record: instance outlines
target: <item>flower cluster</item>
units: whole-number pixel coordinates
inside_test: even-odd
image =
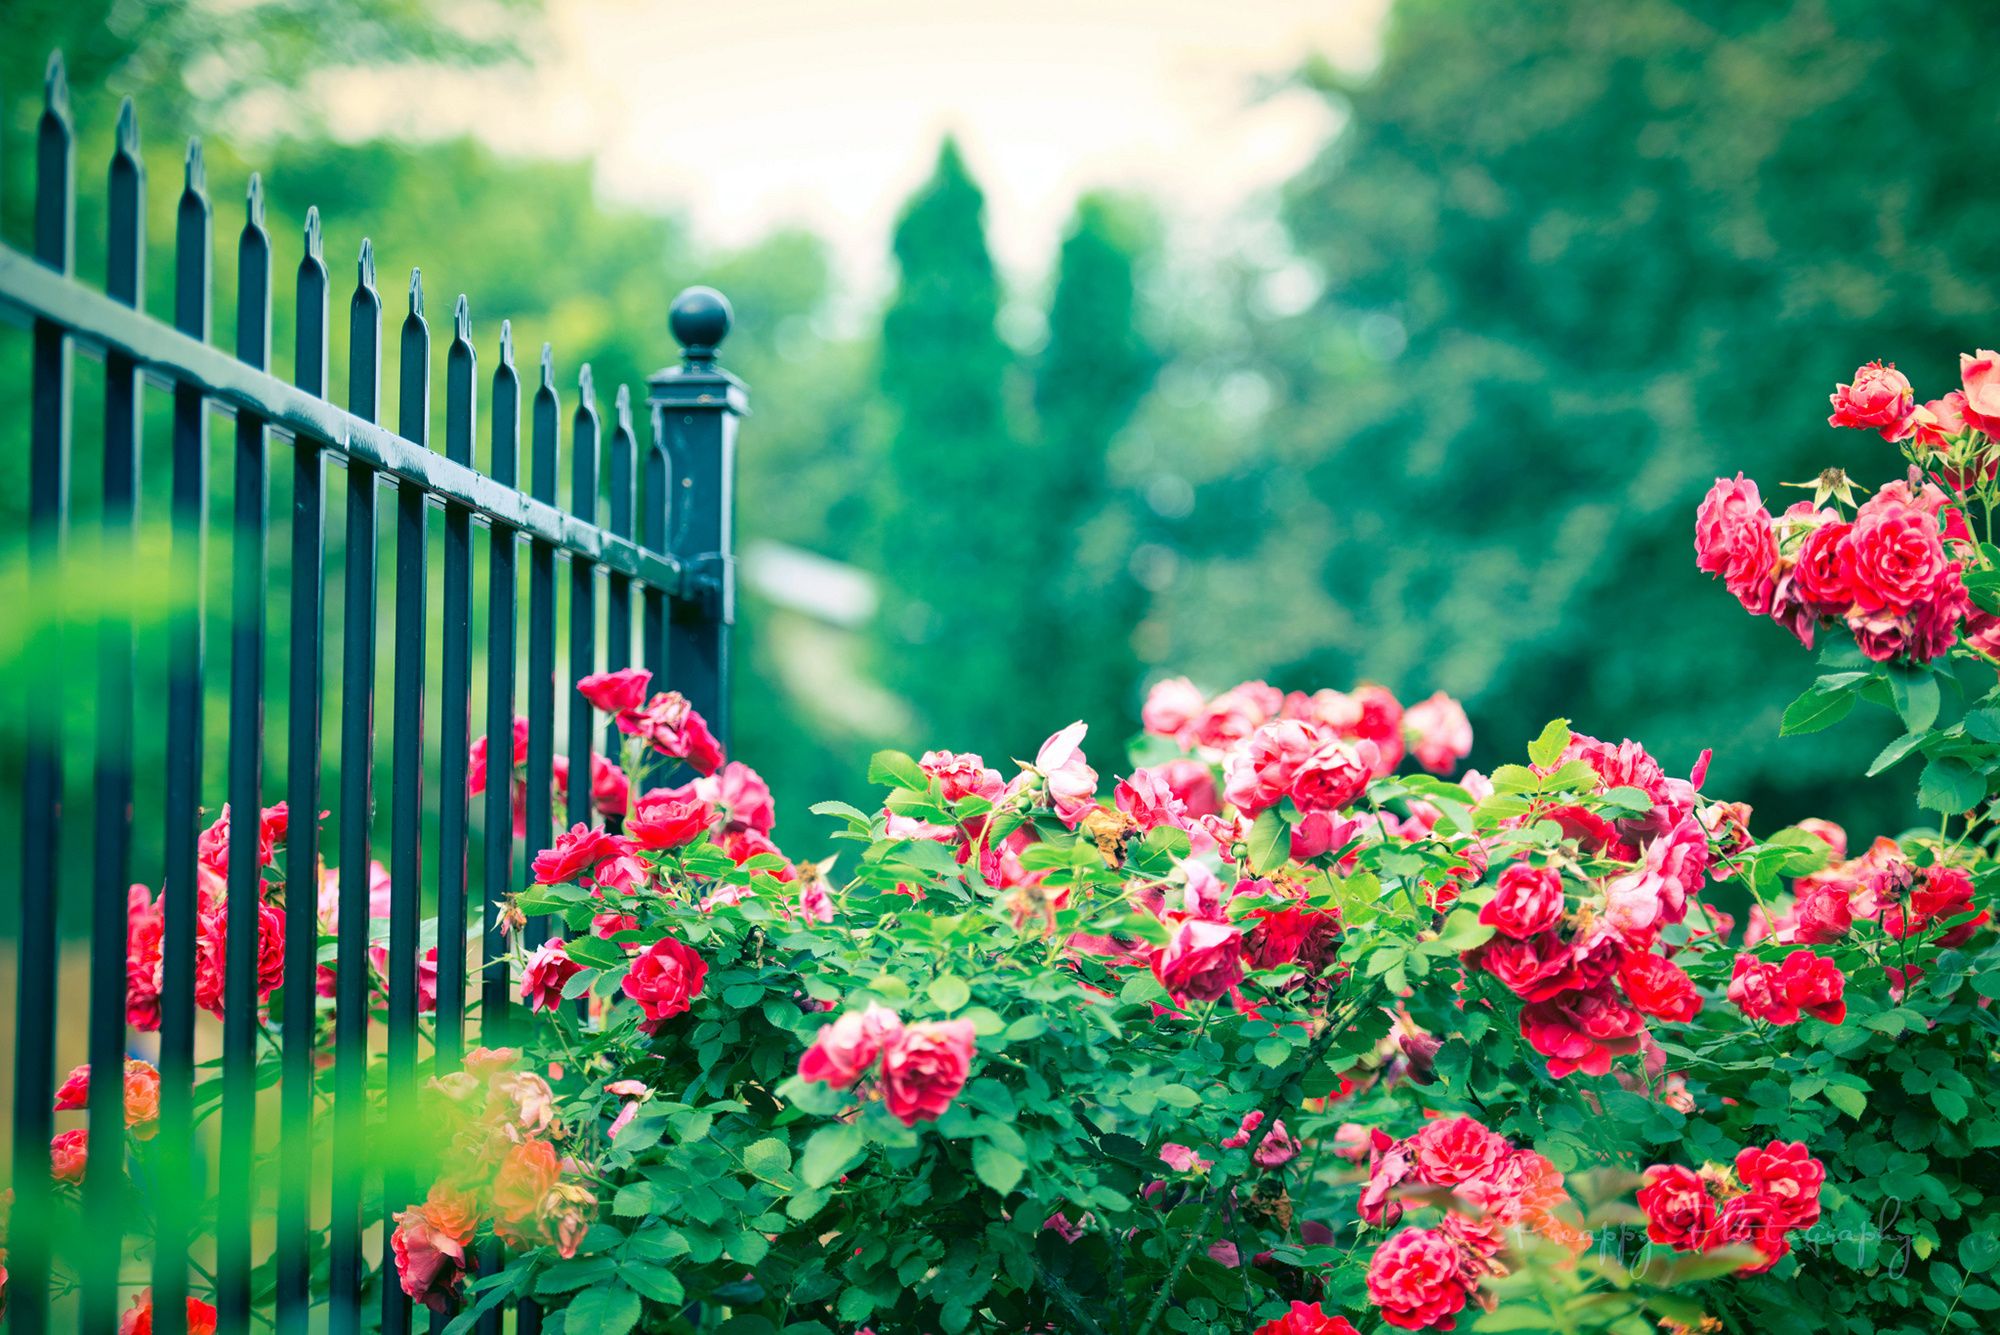
[[[1705,1252],[1732,1245],[1752,1247],[1758,1255],[1740,1267],[1744,1274],[1767,1270],[1791,1251],[1790,1234],[1811,1227],[1820,1217],[1820,1192],[1826,1176],[1824,1166],[1802,1143],[1774,1141],[1763,1147],[1748,1146],[1737,1155],[1733,1167],[1711,1164],[1695,1170],[1677,1164],[1648,1167],[1637,1201],[1645,1215],[1649,1240],[1677,1251]]]
[[[862,1012],[848,1012],[820,1030],[798,1064],[798,1078],[845,1091],[869,1075],[887,1110],[907,1126],[939,1118],[967,1083],[976,1046],[973,1025],[965,1020],[903,1023],[895,1011],[872,1003]]]
[[[1357,1208],[1365,1223],[1392,1227],[1403,1217],[1405,1196],[1443,1202],[1444,1218],[1436,1227],[1403,1227],[1378,1247],[1368,1269],[1368,1295],[1390,1325],[1408,1329],[1453,1329],[1455,1316],[1475,1294],[1482,1277],[1506,1273],[1500,1255],[1511,1231],[1522,1228],[1575,1247],[1581,1241],[1553,1213],[1569,1199],[1562,1176],[1542,1154],[1516,1147],[1472,1117],[1436,1117],[1411,1136],[1399,1141],[1378,1131],[1371,1134],[1369,1175]]]
[[[1774,618],[1810,648],[1821,625],[1843,624],[1868,660],[1930,662],[1946,654],[1962,639],[1983,654],[2000,647],[2000,619],[1974,603],[1964,575],[1978,553],[1963,511],[1968,495],[1991,486],[2000,470],[2000,354],[1984,351],[1961,358],[1962,388],[1919,406],[1909,381],[1893,367],[1871,362],[1835,391],[1830,425],[1874,430],[1900,447],[1911,463],[1908,479],[1891,482],[1856,507],[1848,479],[1834,471],[1821,480],[1811,501],[1800,500],[1775,517],[1766,508],[1754,481],[1719,478],[1697,512],[1695,544],[1699,569],[1718,576],[1751,614]]]
[[[126,1130],[135,1141],[148,1141],[157,1136],[160,1111],[161,1076],[153,1064],[129,1058],[124,1067],[122,1098]],[[58,1132],[51,1140],[51,1175],[58,1184],[78,1185],[85,1175],[89,1156],[88,1133],[83,1127]],[[72,1069],[57,1090],[52,1104],[56,1112],[88,1110],[91,1072],[87,1063]],[[114,1157],[122,1164],[122,1151]]]

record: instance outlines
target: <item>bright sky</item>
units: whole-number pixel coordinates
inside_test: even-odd
[[[439,79],[435,74],[346,77],[328,87],[335,123],[356,133],[475,132],[499,147],[560,156],[595,149],[608,196],[687,212],[705,239],[744,243],[784,223],[802,223],[829,239],[857,295],[885,281],[887,235],[902,200],[929,170],[941,135],[956,132],[988,194],[990,239],[1002,264],[1020,277],[1041,275],[1077,194],[1102,185],[1149,192],[1184,229],[1214,228],[1303,164],[1334,126],[1324,102],[1306,92],[1271,89],[1312,52],[1361,69],[1375,61],[1387,0],[658,0],[552,0],[537,70]]]

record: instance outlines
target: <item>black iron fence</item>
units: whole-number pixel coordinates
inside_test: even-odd
[[[269,373],[273,253],[258,178],[250,177],[240,238],[234,354],[210,345],[211,212],[199,144],[190,144],[177,215],[172,322],[143,310],[145,174],[132,103],[124,103],[109,171],[106,291],[74,280],[74,139],[60,60],[52,60],[37,138],[33,254],[0,245],[0,313],[29,327],[33,356],[26,566],[30,624],[19,757],[23,806],[7,1314],[22,1335],[50,1329],[55,1268],[72,1277],[82,1330],[111,1333],[138,1282],[151,1283],[156,1331],[179,1333],[191,1281],[214,1296],[223,1329],[360,1330],[375,1227],[412,1196],[396,1171],[370,1186],[371,1137],[413,1108],[420,1074],[455,1070],[469,1043],[504,1036],[509,997],[496,911],[524,866],[506,779],[487,784],[480,814],[467,791],[479,600],[484,606],[484,731],[503,755],[525,695],[528,854],[548,842],[554,823],[558,680],[636,664],[683,692],[727,743],[734,429],[746,406],[742,384],[715,364],[731,315],[718,293],[691,287],[670,308],[682,361],[647,380],[650,427],[643,445],[621,386],[607,438],[586,365],[569,420],[569,503],[559,502],[563,411],[549,348],[526,395],[504,324],[480,430],[480,385],[467,299],[458,297],[445,361],[442,453],[432,447],[432,336],[416,271],[398,336],[399,408],[394,429],[379,423],[382,304],[368,240],[350,302],[346,408],[328,400],[333,293],[317,211],[307,216],[296,276],[295,383]],[[260,1181],[258,1060],[259,864],[247,855],[228,860],[219,1109],[197,1104],[196,926],[208,619],[199,578],[169,608],[167,698],[136,702],[132,615],[97,620],[94,756],[70,755],[50,701],[63,667],[44,647],[69,614],[60,604],[71,485],[73,351],[102,360],[102,538],[136,560],[145,394],[172,396],[170,533],[177,569],[199,569],[209,536],[211,416],[232,418],[226,782],[231,848],[254,849],[266,800],[288,802],[286,926],[278,1024],[276,1182]],[[88,905],[88,1060],[98,1074],[120,1071],[127,1056],[128,887],[137,873],[162,884],[159,1152],[143,1192],[152,1243],[132,1241],[135,1185],[119,1170],[126,1118],[118,1079],[90,1081],[87,1136],[106,1162],[82,1178],[80,1229],[63,1229],[51,1172],[60,926]],[[314,1051],[320,809],[332,798],[339,920],[332,1047]],[[290,550],[283,774],[263,773],[273,539]],[[386,820],[390,891],[386,1020],[372,1020],[368,980],[369,869]],[[392,587],[391,792],[374,792],[378,592]],[[566,821],[592,820],[590,708],[568,689]],[[89,881],[61,859],[66,765],[91,766]],[[159,719],[166,733],[163,806],[135,805],[134,733]],[[438,912],[435,1018],[424,1043],[419,1024],[419,926],[425,903]],[[134,819],[165,821],[164,867],[131,867]],[[409,1330],[412,1313],[392,1279],[380,1287],[383,1329]],[[210,1113],[219,1120],[212,1179],[190,1148]],[[436,510],[442,509],[441,618],[430,607]],[[289,515],[270,515],[272,468],[289,471]],[[345,543],[330,548],[326,510],[344,491]],[[338,737],[321,738],[328,685],[338,694]],[[484,815],[478,885],[469,884],[475,813]],[[368,1087],[370,1045],[386,1050],[386,1082]],[[431,806],[425,800],[427,738],[441,758]],[[327,627],[340,616],[340,662],[326,664]],[[474,597],[479,532],[486,533],[484,598]],[[567,643],[559,665],[558,600],[566,591]],[[385,524],[395,532],[387,571],[377,565]],[[323,761],[338,766],[337,793],[322,794]],[[341,586],[341,607],[326,607],[330,570]],[[525,627],[516,600],[526,548]]]

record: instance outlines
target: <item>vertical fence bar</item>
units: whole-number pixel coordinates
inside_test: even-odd
[[[549,844],[553,825],[552,798],[555,653],[555,549],[545,541],[530,538],[527,699],[529,724],[528,735],[525,853],[529,857]],[[559,399],[554,385],[552,347],[543,344],[540,383],[532,401],[530,495],[553,506],[556,502],[559,444]],[[530,922],[526,938],[532,946],[542,944],[550,935],[547,917],[537,917]]]
[[[440,817],[436,959],[435,1061],[439,1074],[457,1070],[463,1049],[466,976],[469,795],[467,781],[470,735],[471,637],[471,514],[464,506],[446,503],[444,525],[445,539],[442,638]],[[471,341],[468,299],[461,293],[454,312],[454,336],[447,355],[446,457],[469,467],[473,465],[473,443],[476,430],[476,353]]]
[[[675,484],[671,505],[672,544],[683,565],[684,597],[673,602],[667,652],[675,685],[708,721],[718,740],[727,748],[731,729],[728,694],[730,630],[734,617],[733,496],[735,438],[738,420],[748,406],[742,382],[716,365],[716,351],[729,332],[733,316],[727,300],[712,288],[697,287],[684,290],[672,304],[669,327],[683,349],[683,363],[648,379],[656,438],[662,441],[672,461]]]
[[[406,479],[397,486],[392,834],[386,1071],[387,1153],[384,1157],[381,1264],[385,1278],[395,1273],[391,1241],[395,1215],[409,1203],[411,1171],[406,1156],[394,1150],[406,1122],[415,1116],[417,1024],[417,942],[421,910],[421,876],[425,650],[427,641],[428,545],[426,490],[422,483]],[[431,352],[419,271],[412,270],[408,314],[401,330],[398,433],[414,443],[428,447]],[[382,1285],[382,1328],[386,1335],[405,1335],[410,1326],[410,1302],[398,1284],[386,1278]]]
[[[489,1047],[505,1043],[511,997],[505,942],[499,913],[513,887],[513,807],[515,659],[516,655],[517,534],[498,521],[490,527],[488,606],[487,753],[484,826],[485,847],[482,928],[481,1042]],[[515,367],[511,324],[503,322],[493,382],[490,473],[495,481],[510,487],[519,485],[521,382]],[[480,1317],[478,1335],[499,1335],[503,1314],[494,1309]],[[491,1274],[505,1259],[497,1243],[489,1243],[481,1257],[482,1270]]]
[[[568,705],[569,772],[566,820],[571,824],[594,824],[592,758],[594,746],[592,705],[574,687],[576,682],[595,671],[596,641],[595,594],[595,565],[574,553],[570,554],[569,659],[565,695]],[[590,368],[586,363],[579,374],[579,402],[572,421],[572,466],[571,511],[595,527],[599,520],[599,448],[600,426]]]
[[[642,547],[665,556],[671,549],[668,533],[670,465],[664,446],[664,430],[658,409],[653,410],[651,438],[645,451],[641,476],[640,517],[640,540]],[[666,688],[670,677],[667,656],[667,608],[672,591],[648,582],[642,589],[641,633],[644,664],[650,671],[655,688]],[[640,787],[650,790],[664,783],[664,768],[656,765],[647,770]]]
[[[318,810],[321,773],[325,464],[320,442],[302,435],[294,441],[293,461],[287,801],[289,809],[286,852],[287,893],[282,1086],[275,1312],[278,1335],[305,1335],[310,1309],[310,1223],[318,922]],[[304,250],[296,280],[295,381],[299,388],[322,398],[327,391],[331,283],[323,258],[319,214],[311,207],[304,225]]]
[[[98,1171],[85,1174],[84,1195],[87,1224],[82,1272],[83,1330],[109,1333],[115,1324],[123,1244],[124,1128],[122,1073],[125,1054],[127,919],[132,788],[133,681],[136,632],[131,614],[106,613],[100,630],[95,801],[94,894],[90,982],[89,1059],[96,1074],[89,1093],[89,1141],[97,1147]],[[141,398],[137,364],[129,357],[111,350],[106,356],[103,522],[108,554],[136,555],[140,466]],[[142,303],[144,262],[144,176],[133,104],[129,98],[122,104],[108,182],[109,208],[107,290],[112,299],[136,308]]]
[[[174,388],[172,521],[174,585],[189,602],[172,613],[167,721],[160,1058],[162,1081],[153,1280],[158,1332],[181,1335],[188,1287],[187,1252],[198,1189],[192,1171],[193,1002],[197,856],[205,732],[203,714],[206,523],[209,486],[207,407],[199,388],[183,383]],[[210,332],[211,209],[206,193],[199,140],[189,144],[184,186],[177,210],[175,328],[205,342]]]
[[[232,555],[232,639],[228,784],[230,803],[219,1200],[217,1238],[219,1314],[224,1332],[247,1332],[250,1328],[253,1213],[257,1199],[255,1165],[258,1016],[261,950],[261,836],[265,612],[268,590],[267,552],[269,509],[265,422],[254,413],[240,407],[236,413]],[[236,359],[262,371],[269,364],[271,246],[265,227],[261,179],[253,174],[248,187],[245,224],[239,240]]]
[[[615,400],[615,417],[607,466],[609,495],[608,512],[609,532],[629,540],[634,537],[635,477],[636,451],[628,386],[620,385]],[[632,584],[629,576],[613,570],[607,574],[607,667],[612,671],[634,666],[632,642]],[[620,736],[614,723],[606,721],[606,755],[615,759],[619,755]]]
[[[22,1335],[44,1335],[48,1328],[48,1286],[53,1223],[49,1209],[57,946],[56,877],[62,788],[61,710],[49,706],[60,697],[64,610],[55,596],[63,550],[69,483],[70,425],[70,346],[62,327],[38,320],[33,327],[27,569],[30,586],[42,591],[32,629],[37,651],[28,656],[29,690],[23,720],[22,872],[16,1008],[12,1178],[16,1194],[8,1257],[12,1327]],[[37,139],[34,253],[39,263],[65,276],[71,272],[74,229],[74,148],[64,67],[58,54],[49,60]]]
[[[339,895],[336,970],[335,1086],[333,1104],[334,1161],[344,1169],[334,1174],[331,1189],[330,1310],[333,1335],[354,1335],[360,1329],[361,1247],[368,1011],[368,939],[370,927],[370,871],[378,517],[376,469],[351,459],[347,463],[347,518],[344,587]],[[379,414],[381,300],[376,288],[372,243],[362,241],[357,288],[350,306],[349,411],[371,423]]]

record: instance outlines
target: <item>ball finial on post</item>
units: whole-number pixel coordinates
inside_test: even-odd
[[[727,299],[717,290],[702,285],[684,289],[672,302],[669,319],[670,331],[682,347],[685,361],[691,366],[713,364],[719,346],[731,330],[733,311]]]

